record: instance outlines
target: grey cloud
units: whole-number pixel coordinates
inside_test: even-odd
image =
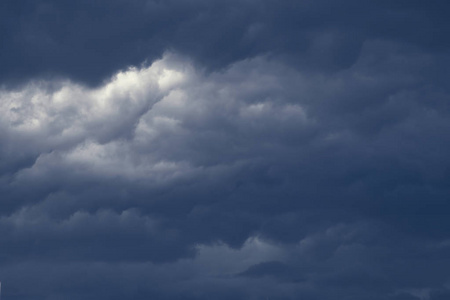
[[[348,68],[357,60],[361,47],[365,41],[376,38],[407,43],[427,50],[444,52],[449,48],[445,38],[448,34],[449,25],[446,16],[448,5],[445,1],[379,1],[375,4],[371,1],[285,1],[281,3],[272,0],[252,1],[163,1],[95,1],[11,1],[2,1],[2,37],[4,47],[0,59],[3,67],[0,75],[3,82],[21,82],[31,76],[69,76],[76,80],[91,84],[98,84],[118,69],[139,64],[147,58],[151,61],[159,57],[168,49],[179,51],[192,57],[210,69],[222,68],[233,62],[263,54],[271,54],[313,71],[321,70],[332,71]]]
[[[0,271],[5,297],[16,299],[299,299],[444,299],[448,293],[449,203],[449,99],[447,43],[441,39],[448,30],[444,1],[379,1],[234,1],[171,1],[53,2],[3,1],[0,10],[0,36],[6,47],[0,55],[2,88],[0,92]]]
[[[442,102],[425,102],[419,97],[435,97],[420,73],[438,63],[415,53],[399,56],[396,45],[374,42],[366,45],[360,59],[351,69],[324,77],[301,72],[265,57],[240,62],[221,72],[211,73],[197,70],[187,59],[170,55],[152,65],[120,73],[102,86],[93,89],[66,81],[49,90],[32,83],[19,90],[3,90],[4,132],[10,136],[9,148],[25,149],[30,163],[9,173],[5,168],[2,187],[3,193],[2,241],[11,248],[2,257],[3,265],[13,266],[29,259],[40,262],[78,263],[161,263],[182,264],[187,257],[202,265],[197,246],[224,242],[238,252],[252,235],[284,248],[287,254],[227,272],[216,278],[194,273],[192,282],[180,284],[178,292],[145,287],[119,292],[138,297],[182,298],[180,292],[193,299],[212,297],[260,297],[264,294],[256,288],[262,284],[275,299],[344,297],[351,293],[362,299],[387,299],[402,289],[440,289],[447,277],[426,259],[435,256],[440,266],[446,260],[444,239],[448,236],[445,214],[447,188],[442,182],[446,173],[445,142],[442,138],[448,124]],[[12,161],[21,159],[21,152],[11,151],[7,154]],[[87,297],[109,293],[95,288]],[[120,279],[101,280],[107,287]],[[52,284],[47,290],[57,293]],[[120,126],[113,126],[120,116]],[[370,65],[375,58],[377,69]],[[430,157],[428,150],[437,151]]]
[[[297,275],[298,271],[278,261],[271,261],[269,262],[265,262],[252,266],[245,271],[239,274],[240,276],[253,277],[258,278],[266,276],[273,276],[278,279],[296,282],[302,281],[303,279]]]

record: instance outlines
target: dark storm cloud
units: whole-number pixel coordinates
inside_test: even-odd
[[[0,115],[0,274],[6,298],[21,299],[339,299],[433,300],[448,297],[449,290],[450,186],[450,146],[448,25],[448,4],[442,1],[197,1],[116,1],[3,1],[0,5],[1,68]]]
[[[281,57],[304,68],[334,70],[345,68],[354,63],[364,42],[369,39],[378,38],[404,42],[432,51],[447,51],[449,46],[446,37],[450,31],[445,13],[449,6],[443,1],[353,1],[250,1],[146,1],[142,0],[124,1],[44,1],[3,1],[0,8],[2,47],[0,58],[1,70],[0,77],[3,82],[15,82],[35,76],[63,75],[88,84],[98,83],[120,68],[139,64],[146,59],[153,60],[161,56],[166,49],[174,49],[195,58],[211,68],[222,67],[230,63],[249,57],[266,53]]]

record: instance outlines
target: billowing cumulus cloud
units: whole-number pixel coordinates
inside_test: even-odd
[[[5,299],[326,299],[441,300],[450,294],[449,268],[450,224],[448,220],[450,187],[450,121],[448,77],[447,6],[443,1],[382,1],[375,3],[367,1],[187,1],[76,1],[20,1],[0,3],[0,38],[5,47],[0,56],[0,274]]]

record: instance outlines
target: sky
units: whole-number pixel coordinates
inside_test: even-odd
[[[450,299],[450,4],[447,0],[123,0],[0,0],[0,277],[3,300],[87,300],[94,299],[229,300],[441,300]]]

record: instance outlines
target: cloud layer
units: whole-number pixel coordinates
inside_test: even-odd
[[[450,224],[448,220],[450,187],[450,121],[447,43],[442,39],[448,30],[443,1],[420,2],[318,1],[238,1],[234,2],[174,1],[135,1],[104,2],[3,1],[0,16],[7,29],[0,32],[6,50],[0,55],[2,87],[0,91],[0,273],[5,299],[330,299],[445,300],[450,294],[449,268]]]

